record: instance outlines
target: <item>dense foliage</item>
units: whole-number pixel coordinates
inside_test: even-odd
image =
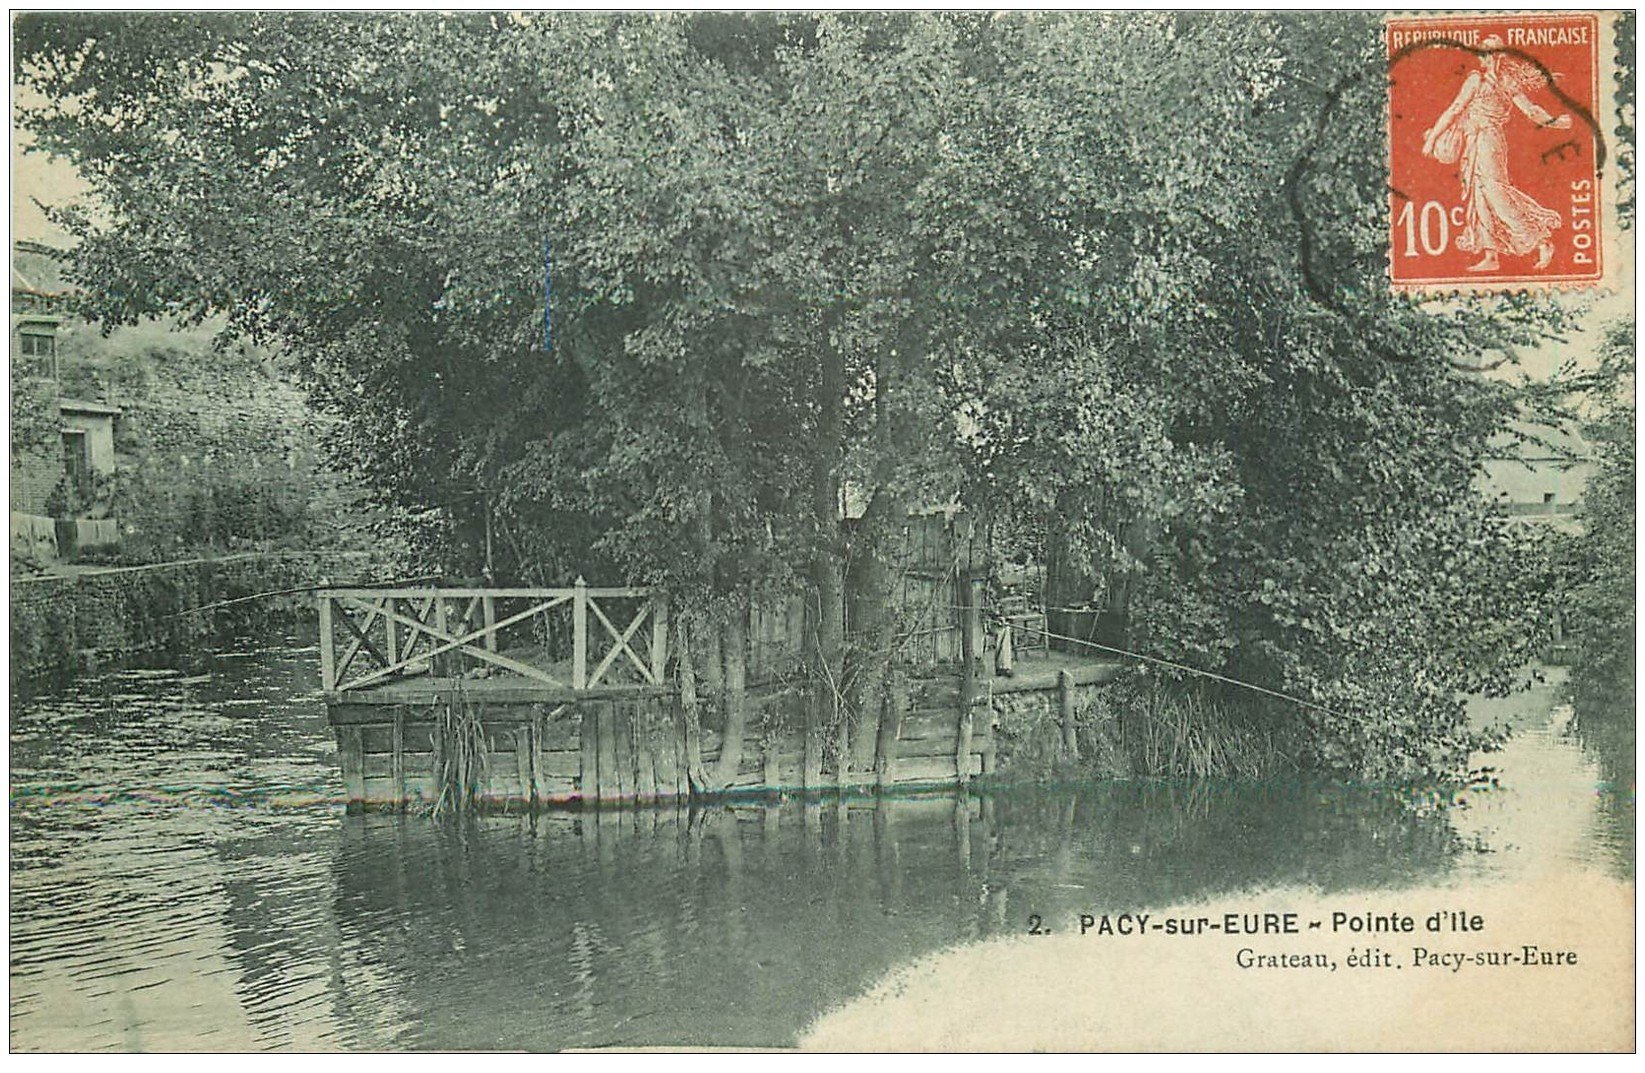
[[[845,643],[832,609],[848,579],[870,591],[903,508],[957,496],[1005,530],[1053,537],[1098,580],[1117,561],[1134,574],[1133,645],[1311,698],[1319,707],[1274,709],[1307,764],[1385,777],[1456,766],[1469,743],[1456,691],[1503,686],[1532,642],[1515,538],[1470,487],[1483,446],[1517,411],[1512,389],[1458,367],[1499,357],[1560,327],[1558,307],[1521,296],[1426,307],[1388,291],[1380,26],[1372,15],[374,15],[28,15],[16,21],[18,75],[35,94],[20,117],[46,148],[71,156],[92,185],[96,205],[60,218],[83,238],[74,270],[98,318],[226,315],[230,331],[291,344],[318,399],[344,417],[335,448],[405,506],[460,506],[475,487],[498,497],[509,572],[539,581],[616,576],[744,602],[751,586],[798,587],[812,594],[817,675],[837,682]],[[848,538],[837,508],[846,485],[866,490],[869,516]],[[553,260],[554,346],[542,350],[544,252]],[[476,541],[473,512],[454,511],[453,556]],[[1146,540],[1117,542],[1115,519],[1139,524]]]
[[[1596,417],[1583,428],[1598,468],[1589,482],[1581,512],[1583,529],[1574,546],[1574,584],[1568,604],[1576,652],[1570,683],[1578,716],[1593,735],[1619,734],[1626,738],[1626,752],[1631,755],[1635,715],[1636,668],[1635,583],[1637,498],[1636,493],[1634,382],[1634,328],[1631,324],[1614,327],[1607,337],[1599,370],[1591,377]]]

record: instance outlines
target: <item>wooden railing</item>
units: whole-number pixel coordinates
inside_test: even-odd
[[[650,588],[592,588],[580,579],[569,588],[338,588],[319,591],[321,687],[329,694],[360,690],[410,676],[455,677],[498,674],[568,690],[663,684],[667,654],[667,607]]]

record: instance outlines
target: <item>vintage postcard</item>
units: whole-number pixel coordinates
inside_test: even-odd
[[[15,1053],[596,1051],[1625,1052],[1635,1049],[1635,18],[1633,12],[238,11],[15,11],[11,24],[9,1048]]]

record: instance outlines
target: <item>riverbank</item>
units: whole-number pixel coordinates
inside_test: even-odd
[[[1409,874],[1393,882],[1361,870],[1340,887],[1279,869],[1234,895],[1210,890],[1201,897],[1112,897],[1095,878],[1082,880],[1076,895],[1021,904],[1017,930],[918,958],[816,1020],[801,1038],[807,1050],[1286,1051],[1627,1051],[1633,1044],[1634,907],[1632,793],[1604,786],[1599,759],[1572,737],[1556,673],[1525,693],[1469,705],[1477,725],[1507,725],[1512,735],[1502,748],[1476,757],[1496,773],[1491,786],[1456,794],[1436,811],[1407,807],[1401,811],[1438,818],[1445,836],[1438,869],[1407,853]]]
[[[1389,892],[1326,896],[1310,889],[1284,888],[1155,909],[1148,924],[1260,919],[1298,920],[1303,934],[1282,937],[1219,933],[1175,940],[1098,934],[1104,914],[1083,935],[1079,918],[1040,929],[1045,935],[1004,937],[935,954],[890,975],[861,999],[823,1017],[801,1041],[804,1050],[943,1051],[1446,1051],[1626,1051],[1632,1047],[1632,884],[1597,874],[1499,887],[1415,887]],[[1414,923],[1410,936],[1350,933],[1345,921],[1366,919]],[[1448,928],[1459,905],[1488,935],[1431,933],[1429,920]]]
[[[312,612],[312,597],[283,591],[326,582],[366,580],[377,569],[369,552],[256,552],[128,567],[92,568],[10,579],[11,683],[66,679],[81,671],[140,654],[162,652],[180,655],[209,637],[220,636],[255,614],[259,621],[294,620]],[[285,594],[238,604],[225,603],[275,591]]]

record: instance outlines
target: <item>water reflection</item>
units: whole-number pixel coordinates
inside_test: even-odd
[[[117,672],[14,707],[12,794],[12,1045],[20,1049],[560,1048],[625,1044],[790,1046],[811,1020],[901,964],[969,941],[1022,933],[1029,917],[1156,906],[1275,886],[1338,890],[1393,889],[1520,868],[1527,814],[1545,811],[1545,792],[1594,804],[1581,753],[1557,734],[1530,738],[1520,766],[1534,775],[1499,797],[1525,806],[1517,813],[1323,784],[1106,784],[815,806],[796,801],[729,808],[490,817],[443,823],[416,816],[345,816],[310,652],[283,647],[227,653],[204,674]],[[1614,848],[1578,831],[1573,852],[1613,859]]]
[[[1069,907],[1126,907],[1281,880],[1332,886],[1393,883],[1446,866],[1455,845],[1442,816],[1418,814],[1393,802],[1353,802],[1319,791],[1193,794],[1135,787],[987,797],[938,797],[842,807],[786,806],[479,820],[453,827],[404,817],[349,817],[336,859],[334,912],[344,941],[345,977],[383,968],[414,1006],[396,1018],[393,1037],[374,1042],[397,1046],[552,1048],[637,1043],[776,1045],[792,1043],[797,1026],[898,963],[953,944],[1025,930],[1028,913],[1055,914]]]

